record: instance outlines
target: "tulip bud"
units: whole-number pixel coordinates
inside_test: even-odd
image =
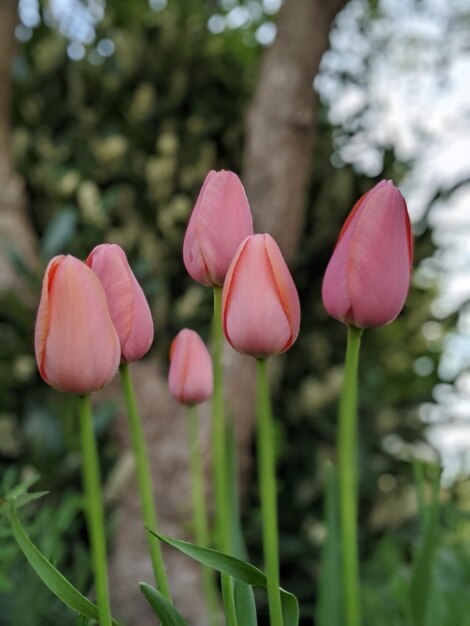
[[[248,236],[242,243],[238,249],[228,271],[222,295],[222,311],[224,332],[228,342],[239,352],[257,357],[266,357],[284,352],[293,344],[298,335],[300,323],[300,306],[296,288],[279,248],[273,238],[268,234]]]
[[[183,256],[185,267],[193,279],[207,286],[222,286],[230,263],[239,245],[245,237],[253,233],[252,217],[244,189],[237,175],[232,172],[223,170],[219,172],[210,171],[205,180],[190,219],[184,239]]]
[[[389,181],[381,181],[357,202],[343,226],[323,280],[322,294],[324,306],[331,316],[346,324],[363,328],[380,326],[392,322],[399,314],[403,306],[409,289],[412,265],[412,242],[410,222],[405,201],[399,190]]]
[[[47,267],[43,283],[41,298],[36,320],[35,337],[35,350],[38,367],[42,378],[51,386],[61,391],[80,394],[86,394],[101,388],[114,376],[118,369],[120,357],[120,347],[118,335],[112,322],[104,290],[97,276],[83,263],[72,256],[61,255],[52,259]]]
[[[143,357],[148,351],[152,343],[154,335],[153,321],[147,300],[129,265],[124,251],[117,244],[102,244],[95,247],[88,257],[86,263],[96,274],[104,287],[112,320],[117,330],[120,342],[123,362],[133,362]]]
[[[179,402],[186,405],[192,405],[199,404],[209,399],[213,392],[213,374],[211,357],[203,341],[195,331],[183,328],[178,334],[173,341],[170,348],[170,365],[168,382],[171,395]]]

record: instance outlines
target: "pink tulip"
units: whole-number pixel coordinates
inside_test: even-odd
[[[322,292],[324,306],[331,316],[346,324],[361,328],[381,326],[393,321],[401,311],[409,289],[412,265],[412,242],[410,222],[405,201],[399,190],[389,181],[382,181],[358,200],[344,224],[324,277]]]
[[[154,335],[154,329],[151,313],[146,298],[129,265],[124,251],[117,244],[102,244],[95,247],[88,257],[86,263],[93,270],[100,280],[105,290],[112,319],[120,339],[123,362],[131,362],[142,358],[148,351],[152,343]]]
[[[183,256],[185,267],[193,279],[207,286],[222,286],[230,263],[240,243],[247,236],[253,233],[252,217],[244,189],[237,175],[232,172],[223,170],[219,172],[210,171],[205,180],[199,195],[188,225],[183,244]]]
[[[269,234],[248,236],[238,249],[228,271],[223,291],[222,308],[224,332],[228,342],[239,352],[257,357],[265,357],[281,353],[290,348],[298,335],[300,323],[300,305],[295,285],[278,246]]]
[[[46,270],[36,322],[35,335],[35,352],[39,370],[42,377],[49,385],[61,391],[80,394],[87,394],[104,386],[117,373],[120,357],[120,347],[118,335],[112,322],[104,290],[97,276],[83,263],[72,256],[61,255],[52,259]]]
[[[203,341],[195,331],[187,329],[182,329],[172,342],[170,349],[169,389],[172,396],[179,402],[186,405],[196,405],[208,400],[213,394],[213,374],[211,357]]]

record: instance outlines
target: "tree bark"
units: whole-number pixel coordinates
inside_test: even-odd
[[[12,261],[13,255],[17,256],[28,266],[32,266],[36,257],[36,240],[25,213],[25,204],[23,182],[15,171],[12,158],[10,109],[11,105],[11,69],[15,52],[15,27],[18,21],[16,0],[0,0],[0,7],[0,191],[0,291],[12,289],[21,297],[25,298],[25,286]]]
[[[258,88],[247,118],[243,177],[257,230],[270,232],[277,240],[286,257],[292,260],[301,235],[309,171],[314,145],[315,115],[319,107],[313,91],[313,81],[323,54],[328,49],[328,38],[333,19],[346,0],[285,0],[278,17],[278,33],[274,44],[267,51],[263,60]],[[162,531],[181,536],[187,527],[190,513],[189,483],[185,415],[176,409],[168,394],[166,382],[158,372],[153,362],[135,364],[136,381],[151,454],[160,522]],[[140,600],[135,584],[136,579],[151,581],[151,570],[143,532],[139,522],[137,492],[134,483],[124,488],[115,538],[111,580],[117,614],[127,619],[129,626],[149,626],[154,623],[154,618]],[[242,477],[250,466],[250,453],[254,422],[254,359],[238,355],[228,347],[224,355],[226,375],[226,400],[235,421],[238,454]],[[207,625],[200,584],[198,567],[173,551],[165,551],[175,603],[193,626]],[[206,468],[208,473],[207,492],[211,491],[209,479],[210,457],[210,416],[206,406],[202,416]],[[128,438],[123,420],[119,429],[122,446],[128,446]]]
[[[249,200],[253,210],[256,229],[270,233],[277,241],[288,261],[293,258],[301,234],[305,211],[305,198],[315,136],[315,116],[318,110],[317,98],[313,90],[313,81],[324,53],[328,49],[330,28],[335,17],[347,0],[285,0],[279,12],[277,36],[273,46],[267,50],[263,60],[258,88],[248,115],[243,170],[243,178]]]

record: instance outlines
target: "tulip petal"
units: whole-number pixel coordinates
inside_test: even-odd
[[[196,227],[205,265],[208,269],[213,284],[222,285],[232,258],[241,240],[253,232],[252,218],[247,198],[238,176],[231,172],[222,171],[218,177],[211,179],[205,189],[203,199],[205,210],[198,213],[196,220]]]
[[[90,254],[87,260],[87,264],[98,276],[105,290],[112,319],[119,336],[123,360],[128,362],[137,360],[147,353],[153,340],[154,332],[152,316],[145,296],[129,265],[125,252],[117,244],[100,244]]]
[[[101,244],[92,251],[87,259],[86,263],[98,277],[105,291],[113,323],[118,333],[121,345],[125,345],[130,334],[133,322],[134,308],[134,302],[131,278],[127,265],[127,260],[124,253],[119,246],[111,244]]]
[[[326,270],[322,287],[322,297],[325,308],[327,309],[331,316],[347,324],[351,322],[353,318],[352,303],[350,295],[348,279],[349,251],[354,232],[363,207],[364,195],[356,204],[342,229],[332,256]],[[344,229],[347,224],[348,228]]]
[[[283,350],[287,350],[297,338],[300,326],[300,305],[296,287],[282,255],[277,245],[270,236],[265,235],[265,246],[268,259],[269,260],[274,282],[278,291],[280,302],[283,308],[289,323],[290,331],[290,336]]]
[[[216,174],[215,170],[211,170],[208,174],[205,179],[189,221],[183,244],[183,258],[185,266],[188,272],[193,279],[207,286],[212,286],[208,269],[204,259],[198,236],[197,227],[197,220],[198,216],[207,186]]]
[[[134,361],[139,359],[147,353],[150,348],[153,341],[154,333],[153,321],[149,307],[141,287],[132,274],[132,286],[134,298],[133,322],[130,333],[126,342],[122,347],[122,353],[126,361]]]
[[[35,351],[38,368],[43,379],[46,379],[44,368],[44,359],[47,337],[49,332],[50,318],[50,307],[49,292],[51,283],[56,270],[65,257],[64,255],[60,255],[53,258],[49,263],[46,269],[45,276],[43,281],[41,297],[36,319],[35,332]]]
[[[390,193],[390,189],[385,186],[375,191],[374,202],[365,203],[356,226],[350,248],[350,263],[348,271],[348,281],[354,315],[362,327],[379,326],[394,320],[403,307],[409,289],[410,279],[410,238],[402,236],[409,231],[409,219],[400,196]],[[366,297],[361,296],[366,293]]]

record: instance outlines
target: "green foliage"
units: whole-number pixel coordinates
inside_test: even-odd
[[[14,473],[10,467],[10,471],[5,474],[2,487],[3,494],[0,498],[0,514],[8,513],[12,505],[16,509],[20,508],[31,502],[40,498],[48,493],[45,491],[28,493],[29,488],[38,481],[39,477],[34,474],[14,487],[10,488],[9,484]]]
[[[2,608],[0,622],[1,626],[38,626],[38,624],[47,624],[51,626],[71,626],[75,624],[74,613],[64,610],[63,604],[52,595],[25,558],[16,542],[8,516],[4,515],[0,520],[0,604]],[[63,492],[59,500],[50,495],[44,505],[33,502],[23,510],[28,535],[32,537],[48,560],[60,568],[77,588],[87,589],[90,583],[88,555],[85,546],[79,541],[77,532],[81,527],[79,520],[81,509],[81,499],[70,492]],[[16,592],[21,588],[21,594]]]
[[[139,585],[141,591],[150,605],[161,620],[162,626],[187,626],[187,623],[180,615],[168,600],[155,588],[145,583],[141,582]]]
[[[257,618],[257,614],[253,588],[246,583],[240,580],[235,580],[233,584],[234,588],[234,596],[235,610],[238,624],[243,624],[247,626],[257,626],[258,623]]]
[[[430,619],[434,596],[433,574],[434,558],[439,539],[438,534],[439,497],[441,468],[435,468],[432,484],[431,502],[427,511],[419,511],[425,522],[423,525],[424,535],[421,548],[417,554],[414,561],[410,589],[410,599],[411,613],[414,626],[426,626]],[[421,510],[425,506],[422,501],[420,505]]]
[[[465,602],[465,590],[470,582],[469,548],[464,536],[468,531],[468,521],[452,502],[441,507],[438,532],[435,536],[432,549],[435,554],[427,564],[430,568],[427,574],[419,566],[413,571],[409,556],[409,545],[410,527],[406,527],[384,537],[376,546],[364,567],[363,594],[366,626],[384,625],[413,626],[416,622],[410,607],[410,598],[421,606],[421,601],[429,587],[427,576],[432,577],[432,594],[427,596],[427,604],[425,626],[465,626],[468,620],[468,614]],[[414,563],[419,564],[425,552],[429,552],[429,532],[426,537],[419,539],[418,559]],[[417,615],[418,620],[423,619],[421,611]]]
[[[9,516],[14,537],[18,545],[26,558],[41,580],[64,605],[87,617],[97,620],[99,617],[97,607],[79,592],[44,556],[31,541],[21,525],[16,512],[14,504],[10,505]]]
[[[338,489],[336,469],[332,463],[325,462],[325,494],[324,515],[326,535],[323,544],[322,550],[321,569],[319,577],[318,604],[316,615],[318,626],[341,626],[342,620],[342,606],[340,556],[340,539],[338,513]]]
[[[174,539],[149,530],[150,532],[164,542],[202,564],[253,587],[267,588],[267,580],[265,574],[260,570],[249,563],[213,549],[200,547],[188,542]],[[299,620],[299,608],[297,599],[294,595],[281,588],[281,599],[284,622],[292,626],[298,626]],[[251,614],[251,597],[243,593],[237,596],[240,602],[249,602],[250,606],[240,608]]]

